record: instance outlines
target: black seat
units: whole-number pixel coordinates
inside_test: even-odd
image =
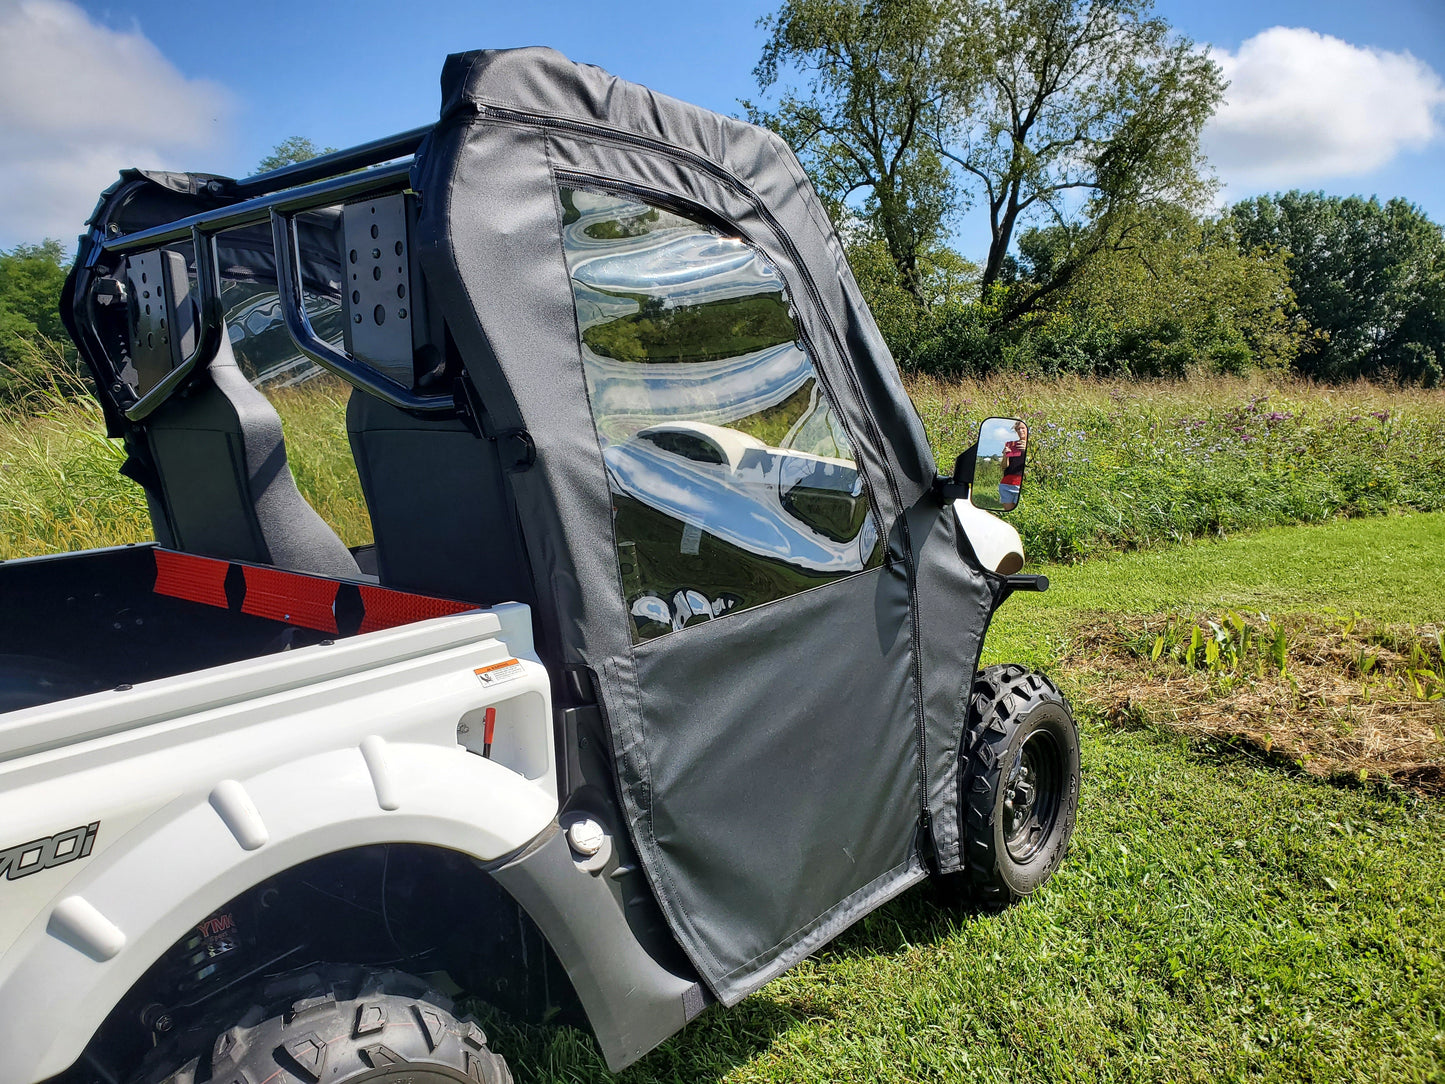
[[[223,336],[217,354],[188,396],[169,399],[147,419],[145,434],[159,476],[160,494],[150,494],[158,539],[163,543],[197,554],[264,564],[335,578],[357,578],[360,570],[348,548],[299,493],[287,462],[280,418],[266,397],[252,386],[236,365],[229,341]]]
[[[372,521],[379,578],[383,586],[489,604],[504,601],[531,601],[530,579],[495,442],[477,437],[458,419],[418,419],[365,393],[353,391],[347,409],[348,434]]]

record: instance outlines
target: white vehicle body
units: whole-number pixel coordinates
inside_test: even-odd
[[[957,500],[952,506],[956,519],[972,546],[980,564],[1002,575],[1010,575],[1018,572],[1023,566],[1025,557],[1021,537],[1015,528],[997,516],[972,504],[971,500]]]
[[[0,715],[0,842],[15,851],[0,894],[0,1084],[32,1084],[72,1064],[86,1040],[136,980],[186,932],[247,887],[314,857],[370,843],[401,841],[431,844],[490,861],[522,848],[551,825],[558,805],[548,677],[533,653],[530,616],[525,606],[507,605],[451,616]],[[480,756],[483,713],[496,708],[492,758]],[[510,661],[499,680],[483,681],[475,671]],[[87,854],[85,839],[65,836],[73,826],[94,826]]]

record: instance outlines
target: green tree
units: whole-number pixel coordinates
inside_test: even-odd
[[[1010,248],[1021,225],[1036,220],[1072,228],[1047,279],[1030,279],[997,310],[1003,320],[1021,317],[1066,287],[1097,253],[1126,246],[1140,207],[1199,203],[1207,193],[1198,135],[1223,93],[1218,66],[1151,12],[1148,0],[784,0],[779,12],[762,21],[770,34],[755,75],[765,92],[778,85],[785,70],[803,74],[805,85],[780,89],[776,109],[748,105],[752,118],[775,128],[795,147],[837,220],[847,206],[856,207],[886,245],[906,289],[920,306],[925,304],[919,260],[946,239],[950,218],[979,194],[988,215],[991,241],[978,285],[984,296],[1008,278]]]
[[[880,236],[862,226],[847,230],[843,234],[848,262],[878,326],[896,359],[902,364],[910,366],[919,346],[930,334],[930,315],[950,311],[969,304],[977,291],[978,267],[948,247],[937,245],[920,253],[917,264],[918,271],[913,294],[904,284],[886,243]]]
[[[1232,206],[1229,218],[1242,246],[1287,253],[1291,286],[1301,310],[1317,333],[1302,349],[1295,365],[1304,374],[1331,381],[1368,377],[1439,384],[1445,376],[1445,233],[1418,208],[1401,198],[1388,201],[1293,191],[1244,201]]]
[[[806,82],[802,90],[784,86],[775,109],[744,101],[751,119],[780,133],[798,154],[835,221],[841,228],[857,215],[850,202],[859,202],[870,244],[882,244],[896,269],[896,281],[917,305],[924,305],[925,260],[947,235],[945,223],[957,205],[958,189],[932,137],[948,100],[966,80],[967,66],[946,30],[946,5],[935,0],[786,0],[779,12],[760,21],[769,35],[754,75],[764,93],[773,89],[786,72],[797,72]]]
[[[1099,253],[1075,278],[1053,306],[1069,323],[1047,329],[1056,340],[1063,330],[1091,344],[1094,352],[1088,368],[1158,375],[1179,375],[1193,368],[1237,372],[1257,366],[1285,368],[1295,359],[1306,336],[1306,325],[1298,315],[1284,255],[1277,251],[1241,248],[1229,219],[1200,219],[1185,207],[1154,207],[1126,232],[1127,245]],[[1027,230],[1019,238],[1020,276],[1047,278],[1074,243],[1067,226]]]
[[[61,242],[48,239],[36,245],[19,245],[8,251],[0,251],[0,400],[15,400],[49,379],[57,366],[74,369],[76,354],[60,319],[59,304],[66,273],[66,254]]]
[[[940,151],[982,189],[992,237],[979,284],[985,292],[1005,276],[1010,249],[1019,226],[1033,218],[1070,227],[1046,277],[1036,278],[1005,309],[1020,316],[1069,284],[1097,253],[1133,246],[1139,223],[1153,210],[1178,205],[1198,207],[1210,191],[1199,146],[1200,132],[1222,96],[1224,85],[1217,64],[1152,13],[1151,0],[970,0],[954,9],[958,33],[979,33],[986,43],[988,76],[960,108],[945,114],[937,138]]]
[[[288,137],[276,145],[271,152],[261,160],[256,168],[256,173],[264,173],[289,165],[309,160],[325,154],[333,153],[338,149],[334,147],[318,148],[312,140],[303,136],[296,135]]]

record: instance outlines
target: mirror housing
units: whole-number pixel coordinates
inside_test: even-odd
[[[935,491],[944,503],[965,499],[976,508],[991,513],[1012,511],[1018,504],[1027,454],[1028,426],[1022,420],[1014,418],[988,418],[980,425],[978,441],[957,457],[951,478],[940,476],[935,483]]]

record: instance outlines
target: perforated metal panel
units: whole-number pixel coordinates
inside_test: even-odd
[[[153,250],[127,256],[126,273],[130,291],[130,365],[121,375],[138,395],[145,395],[170,373],[177,364],[194,350],[196,329],[185,259],[180,253],[164,250]]]
[[[414,380],[413,362],[415,313],[407,237],[407,198],[400,193],[344,205],[343,214],[346,280],[346,349],[352,356],[371,365],[405,387],[412,387]]]

